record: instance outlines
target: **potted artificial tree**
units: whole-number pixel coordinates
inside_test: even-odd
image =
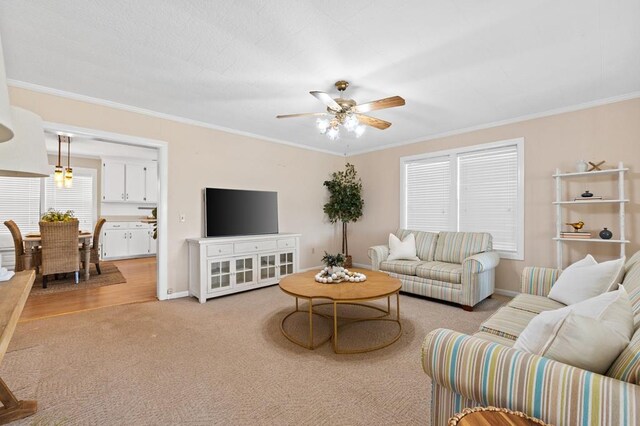
[[[347,163],[345,166],[345,170],[332,173],[332,178],[322,183],[329,190],[329,200],[324,206],[323,210],[328,217],[331,223],[342,222],[342,252],[345,256],[344,266],[348,268],[352,267],[352,257],[348,254],[347,225],[350,222],[355,222],[362,217],[364,202],[361,195],[362,189],[362,183],[360,178],[358,178],[354,165]]]

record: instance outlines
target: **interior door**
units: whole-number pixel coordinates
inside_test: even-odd
[[[126,166],[126,190],[125,199],[129,202],[145,202],[145,185],[146,175],[145,166],[141,164],[129,163]]]

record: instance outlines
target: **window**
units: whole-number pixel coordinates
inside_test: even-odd
[[[6,221],[12,219],[17,225],[23,234],[40,230],[38,224],[40,216],[40,212],[41,178],[28,178],[0,177],[0,234],[10,235],[9,229],[2,224]]]
[[[524,233],[523,138],[435,153],[401,158],[401,227],[432,232],[448,231],[490,232],[493,237],[493,246],[504,258],[523,259]]]
[[[40,231],[38,223],[42,214],[51,208],[64,211],[73,210],[75,215],[79,220],[81,229],[92,230],[97,215],[96,182],[96,170],[92,169],[74,168],[73,184],[71,188],[57,188],[53,181],[53,177],[44,178],[32,178],[0,177],[0,248],[13,246],[12,240],[6,238],[11,232],[1,223],[10,219],[16,222],[23,235],[27,233]]]
[[[75,217],[79,220],[79,229],[92,230],[95,220],[96,208],[95,210],[94,187],[94,181],[95,169],[91,175],[91,169],[87,170],[81,170],[78,168],[74,168],[73,184],[71,188],[59,188],[56,186],[52,176],[45,179],[45,194],[44,211],[51,209],[64,211],[73,209]]]

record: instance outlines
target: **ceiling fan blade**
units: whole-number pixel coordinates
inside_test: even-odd
[[[362,104],[356,106],[352,109],[358,113],[364,113],[372,111],[377,110],[395,107],[401,106],[405,105],[405,101],[402,97],[398,96],[394,96],[392,97],[386,98]]]
[[[311,91],[310,94],[312,95],[322,102],[329,108],[332,110],[336,111],[340,111],[342,109],[340,105],[328,94],[324,92],[318,91]]]
[[[382,130],[386,129],[391,126],[392,123],[376,118],[365,115],[359,114],[355,114],[361,124],[364,124]]]
[[[319,116],[318,117],[329,115],[326,113],[299,113],[297,114],[279,115],[275,117],[278,118],[286,118],[303,117]]]

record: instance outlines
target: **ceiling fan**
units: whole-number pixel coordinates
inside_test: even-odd
[[[325,134],[332,140],[339,138],[339,129],[342,125],[347,131],[355,133],[356,137],[360,136],[364,133],[365,125],[369,126],[382,130],[386,129],[391,126],[390,122],[369,116],[364,114],[372,111],[401,106],[405,105],[405,100],[399,96],[395,96],[374,101],[362,104],[358,104],[352,99],[343,98],[343,93],[349,85],[348,81],[340,80],[335,83],[335,86],[340,93],[339,98],[332,98],[329,94],[319,91],[313,91],[309,92],[326,106],[326,112],[279,115],[276,118],[310,117],[318,117],[316,124],[321,133]]]

